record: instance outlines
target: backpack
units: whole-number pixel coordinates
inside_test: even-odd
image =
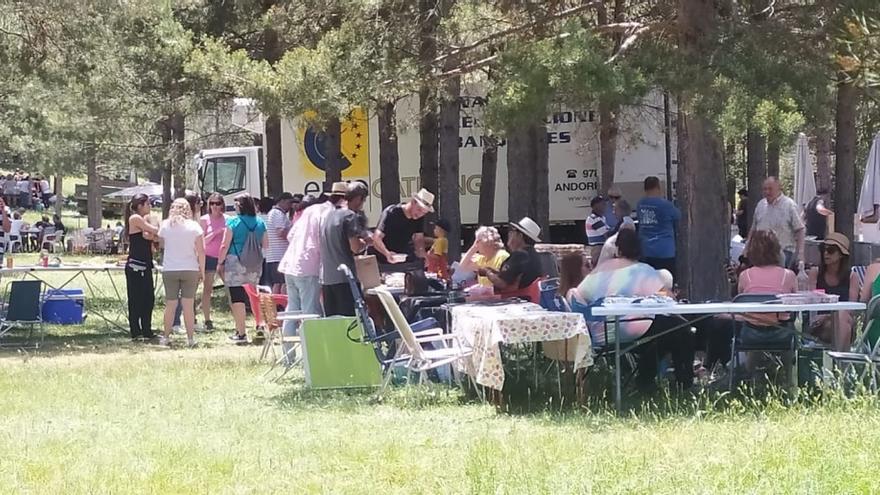
[[[247,227],[247,224],[241,219],[241,223],[245,225],[248,229],[248,233],[241,249],[237,254],[240,264],[249,272],[258,272],[262,271],[263,261],[262,245],[256,233],[257,221],[254,222],[253,228]]]

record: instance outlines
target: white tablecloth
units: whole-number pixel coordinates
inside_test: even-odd
[[[471,369],[475,376],[477,383],[498,390],[503,389],[504,373],[501,356],[500,344],[555,341],[577,337],[575,364],[575,369],[586,368],[592,364],[592,351],[587,327],[582,315],[573,313],[549,312],[532,303],[518,303],[520,304],[490,305],[468,304],[453,306],[451,310],[451,331],[474,349],[471,366],[464,366],[465,370]]]

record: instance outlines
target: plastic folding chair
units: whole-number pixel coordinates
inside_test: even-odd
[[[258,333],[265,328],[265,322],[261,311],[260,294],[268,294],[276,304],[283,307],[287,307],[287,296],[284,294],[272,294],[271,288],[264,286],[256,286],[252,284],[245,284],[243,287],[247,295],[249,304],[255,320],[255,327]]]
[[[40,343],[42,343],[44,335],[41,311],[42,307],[42,282],[38,280],[21,280],[11,282],[9,301],[4,315],[0,320],[0,340],[13,329],[23,326],[30,328],[26,343],[31,341],[34,327],[38,327],[40,334]],[[16,344],[0,344],[4,346],[20,346]],[[39,343],[33,346],[38,347]]]

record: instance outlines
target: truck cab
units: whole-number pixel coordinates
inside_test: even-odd
[[[234,198],[241,193],[247,193],[257,199],[264,195],[263,170],[263,156],[262,147],[254,146],[202,150],[194,158],[193,163],[196,173],[197,182],[194,186],[194,190],[205,196],[216,192],[224,197],[227,211],[234,211]]]

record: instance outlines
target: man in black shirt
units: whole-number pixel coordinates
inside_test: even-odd
[[[518,222],[511,222],[507,245],[510,255],[497,272],[488,270],[485,274],[494,285],[496,292],[503,293],[525,288],[530,285],[537,279],[543,275],[540,260],[534,248],[535,243],[540,242],[540,228],[530,217],[525,217]]]
[[[406,203],[392,205],[383,210],[377,227],[373,235],[373,243],[376,253],[378,264],[383,265],[420,262],[420,258],[416,258],[416,253],[423,251],[424,239],[424,218],[427,213],[434,211],[432,204],[435,196],[426,189],[422,189]],[[405,260],[396,256],[405,254]]]
[[[824,240],[827,233],[827,217],[833,213],[825,205],[825,198],[828,192],[825,188],[820,188],[817,192],[817,194],[806,206],[804,210],[804,221],[806,228],[806,236],[812,236],[819,240]]]

